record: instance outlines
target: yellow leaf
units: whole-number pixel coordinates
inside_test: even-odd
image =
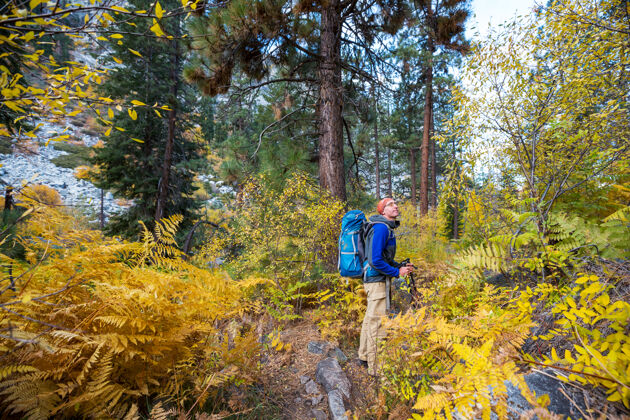
[[[621,394],[617,391],[614,392],[614,393],[610,395],[607,399],[612,402],[615,402],[621,400]]]
[[[108,108],[108,116],[111,120],[114,116],[114,113],[112,109],[110,108]]]
[[[162,118],[162,116],[158,110],[156,109],[154,109],[154,111],[158,116],[158,117]]]
[[[144,143],[144,141],[140,139],[134,138],[131,139],[139,143]]]
[[[31,31],[22,36],[22,39],[26,42],[28,42],[35,38],[35,35],[33,31]]]
[[[130,108],[129,107],[128,112],[129,115],[134,121],[137,120],[137,113],[134,109]]]
[[[156,2],[155,9],[156,18],[161,19],[163,15],[163,10],[159,2]],[[32,1],[34,0],[30,0]]]
[[[26,111],[18,106],[15,102],[9,101],[5,102],[4,101],[4,105],[13,110],[17,112],[27,113],[26,112]]]
[[[32,11],[36,7],[42,3],[46,1],[47,0],[30,0],[29,5],[29,6]]]
[[[110,35],[110,38],[115,39],[122,39],[123,37],[123,35],[121,34],[114,34]]]
[[[112,58],[117,64],[121,64],[123,63],[122,60],[116,57],[111,56],[113,57]]]
[[[134,100],[131,101],[132,104],[136,106],[145,106],[146,104],[140,101],[134,99]]]
[[[154,18],[154,23],[150,28],[150,29],[155,35],[159,37],[163,37],[165,34],[162,30],[160,26]]]
[[[120,127],[115,127],[118,131],[125,132],[126,130],[124,128]]]
[[[131,52],[136,55],[140,57],[142,57],[142,56],[138,51],[128,48],[130,52]]]
[[[119,6],[110,6],[111,9],[123,12],[129,13],[129,10],[126,9]]]
[[[110,127],[109,127],[104,134],[105,136],[109,136],[111,133],[112,128]]]

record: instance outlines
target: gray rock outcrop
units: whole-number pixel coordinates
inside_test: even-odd
[[[348,399],[350,398],[350,383],[347,377],[343,371],[337,359],[332,357],[327,357],[318,363],[316,370],[316,381],[322,385],[327,392],[330,392],[334,390],[339,390],[342,394],[342,395]]]

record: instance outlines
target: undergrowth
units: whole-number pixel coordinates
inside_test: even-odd
[[[12,268],[4,271],[0,291],[0,356],[2,360],[0,371],[0,408],[5,414],[30,418],[81,417],[136,418],[140,415],[150,417],[156,402],[160,402],[162,409],[175,415],[187,417],[199,411],[212,396],[232,386],[245,386],[255,381],[259,347],[254,329],[245,324],[238,329],[230,329],[228,321],[242,316],[255,308],[243,299],[242,288],[221,273],[200,269],[186,262],[175,245],[174,236],[181,217],[166,218],[151,231],[145,229],[144,240],[136,243],[104,238],[99,231],[84,230],[62,211],[22,198],[21,205],[32,209],[27,220],[19,226],[12,240],[24,247],[25,260],[2,255],[2,266]]]

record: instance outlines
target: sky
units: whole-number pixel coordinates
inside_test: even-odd
[[[495,27],[499,24],[512,19],[516,15],[520,15],[529,14],[537,2],[534,0],[472,0],[471,5],[472,15],[469,19],[466,34],[468,38],[479,37],[473,34],[477,31],[482,38],[488,31],[489,24]]]

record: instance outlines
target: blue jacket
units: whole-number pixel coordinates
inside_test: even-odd
[[[364,280],[366,283],[379,282],[384,282],[387,277],[398,277],[400,264],[394,261],[396,250],[396,239],[394,231],[399,225],[399,221],[390,221],[380,214],[370,217],[371,228],[369,231],[366,240],[366,251],[367,259],[366,264],[368,264]]]

